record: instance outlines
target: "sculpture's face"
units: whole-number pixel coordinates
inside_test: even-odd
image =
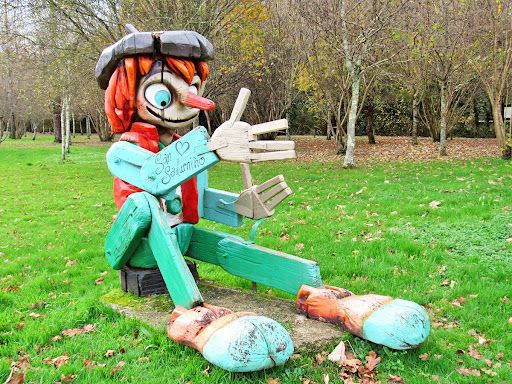
[[[175,129],[189,125],[192,121],[199,113],[200,109],[212,109],[205,106],[210,101],[201,97],[204,91],[204,85],[199,76],[195,75],[190,85],[183,79],[170,71],[170,69],[160,61],[156,61],[148,74],[140,80],[139,87],[137,93],[137,110],[138,116],[146,122],[163,127],[171,129]]]

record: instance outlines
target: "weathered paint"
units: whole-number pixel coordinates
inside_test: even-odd
[[[198,127],[180,138],[156,154],[145,161],[141,169],[142,188],[154,195],[161,196],[175,189],[189,179],[217,163],[219,159],[216,154],[207,147],[208,137],[207,130],[203,127]]]
[[[326,286],[325,290],[304,285],[300,290],[296,300],[297,309],[311,318],[340,325],[351,333],[376,343],[384,345],[394,349],[407,349],[416,347],[425,340],[429,333],[430,327],[429,319],[425,310],[416,303],[399,299],[392,299],[391,297],[371,294],[359,296],[341,288]]]
[[[158,266],[158,265],[151,250],[147,236],[144,236],[141,240],[139,245],[133,254],[130,258],[127,263],[130,266],[137,268],[154,268]]]
[[[203,302],[202,297],[192,275],[187,266],[178,245],[178,241],[175,229],[168,226],[158,201],[154,196],[144,192],[149,204],[151,212],[152,221],[148,236],[150,246],[164,280],[175,305],[179,305],[187,308],[191,308]]]
[[[255,245],[238,237],[215,231],[195,227],[187,253],[189,257],[221,266],[225,270],[232,274],[245,278],[249,280],[282,290],[296,295],[302,284],[318,287],[323,287],[318,264],[316,262]]]
[[[140,174],[140,170],[143,164],[152,157],[155,153],[126,141],[119,141],[111,146],[106,155],[107,165],[111,173],[122,180],[139,188],[143,188],[143,180]]]
[[[252,243],[227,237],[219,242],[218,255],[219,264],[228,272],[234,275],[242,277],[254,282],[259,283],[293,294],[297,294],[301,286],[305,284],[316,287],[323,287],[323,285],[318,264],[313,261],[304,259],[288,254],[252,244]]]
[[[229,323],[214,333],[203,348],[203,356],[211,363],[232,372],[250,372],[265,369],[284,364],[293,352],[293,344],[288,333],[280,324],[273,320],[262,316],[244,316]]]
[[[121,269],[130,258],[138,247],[142,238],[146,233],[151,221],[151,214],[148,202],[143,193],[133,193],[126,201],[119,213],[105,240],[105,255],[110,265],[115,269]]]
[[[236,206],[235,204],[239,197],[239,195],[235,193],[210,188],[206,188],[204,192],[203,218],[235,227],[241,226],[243,223],[243,217],[236,212]]]
[[[428,315],[424,308],[413,302],[400,299],[396,299],[388,303],[383,305],[367,318],[363,326],[363,333],[362,337],[375,343],[384,345],[391,348],[400,350],[414,348],[423,342],[428,337],[430,330],[430,324]]]

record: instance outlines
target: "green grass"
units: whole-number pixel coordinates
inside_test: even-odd
[[[390,375],[399,375],[408,383],[430,383],[434,374],[443,383],[512,382],[512,373],[508,362],[512,360],[511,303],[502,298],[512,296],[511,238],[512,234],[512,163],[493,159],[462,162],[394,163],[346,171],[336,164],[267,163],[253,166],[253,176],[258,182],[282,172],[294,193],[258,231],[256,243],[320,262],[324,283],[340,286],[358,293],[373,292],[413,300],[427,307],[435,325],[427,342],[415,351],[397,352],[357,339],[347,334],[343,335],[361,359],[372,348],[383,359],[377,368],[383,382]],[[322,383],[322,375],[329,374],[332,382],[339,382],[336,365],[328,362],[312,367],[315,351],[305,351],[282,367],[253,374],[231,374],[211,366],[208,377],[203,372],[209,364],[193,350],[174,344],[162,332],[122,316],[100,303],[99,298],[119,286],[117,274],[110,269],[102,253],[103,242],[116,209],[111,195],[112,179],[103,160],[108,146],[73,146],[68,162],[59,162],[60,148],[47,137],[36,140],[6,141],[0,145],[0,250],[4,255],[0,257],[0,383],[7,378],[11,361],[24,354],[29,354],[31,367],[27,375],[27,382],[48,383],[59,380],[62,374],[77,374],[75,382],[199,383],[264,382],[270,377],[280,378],[282,383],[301,383],[301,377]],[[483,361],[455,352],[466,349],[473,344],[483,356],[497,363],[496,353],[506,353],[500,367],[492,367],[497,376],[465,377],[456,372],[457,367],[487,368]],[[242,188],[237,164],[218,164],[210,173],[211,186],[234,191]],[[201,277],[249,289],[250,282],[231,276],[212,266],[200,264]],[[97,331],[84,335],[52,341],[64,330],[95,323]],[[251,224],[249,220],[242,228],[234,229],[208,222],[199,224],[248,237]],[[69,354],[69,363],[58,369],[42,361],[65,354]],[[488,344],[478,345],[476,338],[467,332],[473,328],[489,340]],[[84,369],[85,357],[107,366]],[[461,296],[468,300],[458,308],[449,303]],[[109,348],[117,352],[112,358],[102,357]],[[126,363],[119,371],[111,371],[120,360]],[[438,209],[428,207],[433,200],[442,202]],[[75,265],[65,266],[69,259],[78,261]],[[418,356],[425,353],[430,356],[424,362]],[[106,279],[102,284],[94,284],[99,277]],[[33,312],[42,315],[34,319],[28,315]],[[270,293],[291,298],[274,290]],[[263,295],[268,288],[259,287]]]

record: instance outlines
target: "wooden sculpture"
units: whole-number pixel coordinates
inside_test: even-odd
[[[179,343],[195,348],[210,362],[230,371],[254,371],[285,363],[293,351],[293,344],[286,330],[274,320],[251,313],[232,313],[229,309],[212,306],[204,302],[184,256],[214,264],[235,275],[297,295],[297,308],[312,318],[338,323],[356,335],[393,348],[404,349],[416,346],[428,336],[429,320],[423,308],[414,303],[377,295],[356,296],[345,290],[323,285],[317,263],[259,246],[236,236],[193,226],[202,218],[233,226],[241,226],[243,218],[258,219],[271,216],[276,208],[291,192],[281,174],[259,185],[253,185],[248,164],[252,162],[295,158],[294,143],[290,141],[264,141],[256,139],[259,134],[285,129],[288,121],[281,120],[252,126],[240,120],[250,94],[248,89],[241,90],[229,120],[216,129],[210,139],[204,127],[198,127],[181,137],[176,134],[177,128],[188,126],[201,110],[212,110],[215,104],[202,96],[209,69],[205,61],[213,57],[213,47],[208,40],[196,32],[180,31],[139,32],[128,26],[131,33],[103,51],[96,67],[96,76],[101,88],[105,90],[105,110],[113,132],[121,134],[120,141],[112,145],[107,154],[107,164],[114,177],[114,199],[119,211],[105,242],[106,259],[114,269],[137,268],[144,271],[158,268],[175,306],[168,329],[169,337]],[[208,188],[207,169],[222,160],[241,163],[245,189],[240,194]]]

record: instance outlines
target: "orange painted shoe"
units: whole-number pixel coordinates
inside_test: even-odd
[[[248,372],[261,370],[284,364],[293,352],[293,344],[287,331],[277,322],[269,318],[248,312],[234,313],[228,309],[205,304],[189,310],[183,307],[176,307],[173,311],[167,331],[169,337],[176,342],[196,349],[211,363],[229,371],[238,372]]]
[[[340,325],[351,333],[368,340],[395,349],[408,349],[416,347],[426,339],[430,330],[430,324],[428,315],[422,307],[414,302],[373,294],[358,296],[347,290],[335,287],[317,288],[303,285],[299,291],[296,302],[297,309],[311,318]]]

